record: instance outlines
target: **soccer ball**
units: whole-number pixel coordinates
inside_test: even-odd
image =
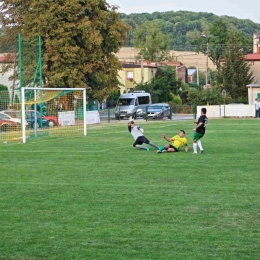
[[[143,113],[142,109],[138,108],[140,109],[137,109],[136,113],[137,111],[137,115],[138,113],[139,115]]]

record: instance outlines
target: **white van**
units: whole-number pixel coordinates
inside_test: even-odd
[[[138,115],[142,117],[146,110],[146,107],[152,104],[151,96],[150,93],[148,93],[144,91],[134,91],[133,93],[121,94],[117,102],[117,104],[115,110],[115,117],[116,119],[133,116],[131,117],[135,120]]]

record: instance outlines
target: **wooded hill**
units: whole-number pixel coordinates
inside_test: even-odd
[[[168,34],[172,40],[170,45],[170,49],[185,51],[194,50],[194,46],[190,44],[187,37],[187,33],[196,30],[202,33],[210,26],[216,21],[220,21],[224,22],[227,26],[229,30],[234,30],[244,34],[248,39],[248,46],[252,47],[252,41],[253,33],[260,32],[260,24],[255,23],[249,19],[239,19],[235,17],[225,16],[218,16],[212,13],[201,12],[179,11],[175,12],[173,11],[164,12],[144,13],[139,14],[135,13],[129,15],[122,13],[120,16],[121,21],[126,23],[130,25],[132,29],[130,31],[127,39],[125,43],[125,47],[132,47],[133,32],[137,26],[147,21],[157,20],[161,26],[163,34]]]

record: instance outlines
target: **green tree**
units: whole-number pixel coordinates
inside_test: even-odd
[[[182,99],[178,96],[172,93],[170,93],[171,98],[170,103],[172,104],[176,104],[181,105],[182,103]]]
[[[224,53],[228,42],[229,40],[229,34],[227,26],[224,22],[220,21],[215,21],[210,27],[210,35],[206,35],[206,42],[207,40],[209,44],[208,55],[209,57],[216,66],[218,71],[218,69],[220,65],[220,60],[224,57]],[[205,53],[207,52],[207,48],[205,47],[204,46]]]
[[[121,94],[119,88],[118,90],[114,90],[112,91],[107,99],[107,106],[111,108],[111,107],[115,107],[117,101],[120,95]]]
[[[217,67],[218,69],[221,58],[223,58],[225,49],[229,38],[228,31],[227,27],[225,23],[221,21],[217,21],[212,24],[213,25],[207,26],[205,26],[203,32],[196,30],[192,32],[187,33],[187,37],[188,37],[190,43],[195,44],[197,52],[201,52],[208,56],[209,58]]]
[[[15,104],[19,104],[20,102],[19,98],[17,94],[15,94],[14,102]]]
[[[122,46],[127,35],[128,25],[120,21],[117,11],[117,7],[111,6],[105,1],[85,0],[69,0],[57,1],[35,0],[4,0],[1,5],[2,13],[5,9],[9,16],[1,16],[7,36],[11,36],[11,34],[20,32],[25,37],[36,38],[40,35],[42,38],[43,73],[46,86],[55,87],[84,87],[89,89],[89,95],[100,100],[108,96],[112,89],[116,88],[119,84],[117,77],[121,64],[115,54]]]
[[[188,92],[188,103],[193,105],[208,105],[206,104],[213,105],[218,105],[223,104],[223,98],[221,93],[221,89],[216,87],[217,88],[208,89],[204,89],[200,90],[196,89],[190,89]],[[232,100],[229,94],[228,94],[226,98],[226,102],[228,103]]]
[[[160,26],[158,21],[154,20],[156,21],[149,22],[147,21],[142,24],[137,26],[133,34],[134,38],[133,39],[134,48],[135,47],[138,51],[137,59],[142,57],[146,60],[153,61],[163,61],[167,59],[169,55],[169,48],[170,40],[168,35],[162,33],[162,31],[161,26]]]
[[[222,63],[218,72],[218,76],[219,82],[223,88],[225,88],[232,98],[234,102],[243,97],[247,96],[247,90],[246,85],[247,85],[253,82],[253,74],[250,70],[251,65],[245,61],[244,56],[242,51],[238,49],[239,48],[235,46],[231,47],[226,51],[223,64]]]
[[[203,32],[196,30],[192,32],[186,33],[190,43],[196,45],[196,51],[201,52],[208,56],[211,61],[214,63],[219,71],[220,64],[223,58],[228,47],[233,45],[232,38],[236,37],[236,47],[241,48],[248,49],[248,38],[243,34],[237,30],[229,29],[227,24],[223,21],[219,20],[212,23],[209,27],[205,25]]]
[[[134,33],[136,27],[148,21],[153,21],[157,20],[160,24],[162,29],[162,33],[168,35],[171,41],[170,44],[170,48],[175,50],[184,51],[195,51],[197,44],[189,42],[189,34],[194,32],[198,32],[199,38],[201,40],[201,35],[205,34],[210,36],[210,28],[214,22],[219,21],[224,23],[227,27],[228,31],[236,31],[244,35],[251,42],[247,42],[243,47],[244,49],[248,49],[252,48],[252,35],[260,30],[260,24],[255,23],[247,19],[238,19],[234,17],[224,16],[218,16],[212,13],[200,12],[178,11],[177,12],[171,11],[161,13],[157,12],[150,14],[146,13],[136,14],[128,14],[130,15],[122,14],[120,15],[121,19],[132,27],[131,33],[130,33],[125,46],[133,46],[132,41]],[[205,45],[205,39],[200,43]]]
[[[158,68],[154,78],[149,82],[147,82],[143,84],[138,84],[135,86],[135,90],[144,90],[150,93],[151,93],[153,103],[164,102],[168,102],[172,100],[172,94],[178,95],[178,90],[182,85],[182,84],[181,80],[176,80],[176,75],[175,70],[172,66],[166,66],[162,68]]]
[[[198,50],[208,55],[211,60],[217,67],[217,73],[210,74],[214,77],[211,82],[214,85],[222,85],[230,94],[234,101],[238,98],[247,95],[247,90],[245,86],[253,81],[252,77],[252,73],[250,71],[250,65],[244,60],[243,55],[244,47],[248,42],[245,36],[239,32],[235,31],[229,30],[226,24],[222,21],[215,21],[210,28],[210,33],[207,35],[205,35],[205,44],[202,44],[202,39],[197,38],[197,46]]]
[[[180,82],[180,86],[177,91],[177,96],[180,97],[181,101],[182,104],[186,104],[188,101],[188,97],[187,97],[189,89],[190,89],[190,85],[188,83]]]

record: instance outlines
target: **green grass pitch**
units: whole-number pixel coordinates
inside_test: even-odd
[[[260,259],[260,119],[209,119],[207,131],[202,141],[205,150],[203,154],[193,155],[192,142],[193,120],[140,122],[147,138],[160,146],[166,143],[161,134],[171,137],[184,128],[189,142],[189,152],[169,153],[157,154],[154,148],[149,152],[132,148],[133,139],[127,129],[127,121],[88,126],[88,135],[84,137],[52,138],[29,139],[27,144],[0,144],[1,161],[0,169],[0,259],[102,259],[106,260],[131,259],[137,260],[156,259],[199,259]]]

